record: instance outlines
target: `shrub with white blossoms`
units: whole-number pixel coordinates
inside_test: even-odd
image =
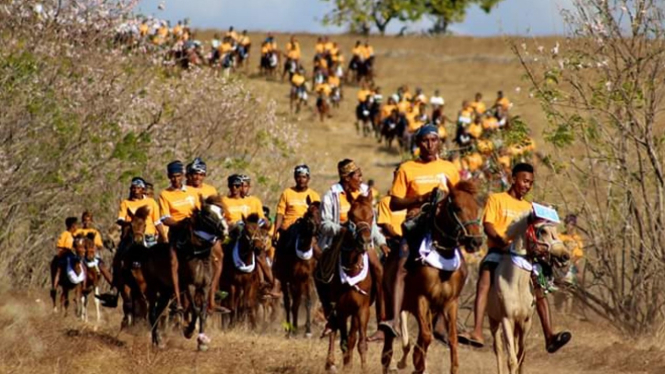
[[[103,236],[115,220],[119,202],[127,193],[128,183],[132,176],[139,175],[154,183],[157,190],[167,187],[165,165],[176,158],[186,163],[200,155],[208,164],[210,182],[223,192],[227,174],[243,171],[255,177],[255,192],[268,203],[289,173],[282,173],[292,165],[299,137],[294,126],[285,123],[276,116],[274,103],[262,101],[247,91],[240,80],[226,80],[205,69],[184,72],[153,64],[147,55],[130,53],[114,45],[114,38],[120,24],[134,17],[130,12],[136,1],[67,1],[25,1],[3,2],[0,6],[0,30],[4,44],[0,51],[0,102],[4,103],[0,115],[0,166],[6,171],[0,183],[0,271],[13,286],[41,286],[47,283],[49,262],[55,251],[55,238],[64,228],[65,216],[80,216],[84,209],[92,212]]]

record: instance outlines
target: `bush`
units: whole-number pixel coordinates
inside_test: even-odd
[[[244,89],[242,81],[223,79],[209,69],[182,72],[154,64],[148,55],[116,48],[113,39],[118,24],[131,15],[131,2],[110,7],[96,2],[62,2],[50,0],[43,2],[23,1],[6,3],[0,10],[0,30],[4,43],[0,53],[0,102],[4,103],[0,115],[0,165],[6,172],[0,184],[0,274],[7,275],[13,286],[42,286],[48,282],[48,262],[55,252],[54,238],[64,229],[64,218],[88,210],[95,212],[98,227],[112,227],[119,203],[132,176],[140,174],[159,188],[167,185],[164,166],[176,157],[186,162],[201,155],[209,165],[211,182],[218,187],[226,186],[224,174],[241,170],[259,176],[258,183],[263,194],[274,193],[283,182],[282,170],[292,163],[293,149],[298,146],[296,129],[275,117],[275,103],[261,101]]]

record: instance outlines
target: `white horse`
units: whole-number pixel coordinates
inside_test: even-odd
[[[542,220],[535,220],[531,212],[513,222],[507,231],[507,237],[515,238],[510,248],[510,255],[506,254],[502,256],[494,272],[488,302],[488,315],[490,322],[490,327],[494,340],[494,349],[497,360],[498,374],[504,374],[507,366],[510,374],[522,373],[526,352],[525,341],[530,329],[535,305],[535,297],[532,285],[533,259],[538,258],[558,267],[566,263],[570,257],[570,253],[557,234],[556,224]],[[506,366],[506,347],[508,360]]]

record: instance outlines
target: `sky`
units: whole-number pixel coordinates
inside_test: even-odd
[[[319,0],[140,0],[137,11],[143,14],[169,20],[173,23],[187,17],[193,27],[225,29],[232,25],[239,30],[287,32],[335,33],[345,31],[339,28],[322,26],[320,19],[330,8],[330,3]],[[476,6],[471,7],[464,22],[451,26],[451,31],[456,34],[474,36],[519,35],[530,35],[537,36],[563,34],[564,30],[560,10],[570,8],[573,0],[503,0],[490,14],[486,14]],[[408,31],[417,32],[430,26],[430,22],[423,21],[409,25]],[[388,32],[398,32],[402,25],[395,23],[390,23]],[[158,4],[163,4],[163,10],[158,9]]]

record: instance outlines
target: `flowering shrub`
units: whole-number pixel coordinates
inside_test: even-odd
[[[4,104],[0,114],[0,165],[6,172],[0,184],[0,274],[8,275],[13,286],[41,286],[48,282],[48,264],[55,251],[55,237],[65,228],[64,219],[87,210],[94,212],[98,228],[105,235],[104,227],[112,227],[119,202],[126,192],[131,176],[140,175],[152,182],[158,190],[166,186],[165,164],[176,158],[188,162],[200,155],[208,164],[210,182],[223,192],[226,185],[225,175],[242,171],[254,176],[260,197],[274,196],[284,177],[283,169],[292,163],[291,156],[299,143],[295,127],[276,118],[275,104],[255,97],[244,88],[242,81],[222,78],[209,69],[180,71],[155,64],[144,54],[129,52],[115,45],[114,38],[118,25],[129,17],[134,1],[107,2],[99,1],[60,2],[56,0],[3,2],[0,8],[0,30],[4,43],[0,53],[0,101]]]

